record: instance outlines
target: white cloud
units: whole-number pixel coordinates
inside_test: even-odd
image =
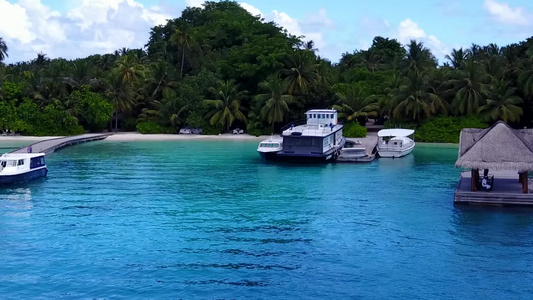
[[[122,47],[133,48],[143,47],[149,36],[150,28],[156,25],[164,24],[171,17],[165,13],[170,10],[167,6],[164,10],[156,6],[148,8],[134,0],[83,0],[75,7],[63,14],[53,11],[39,0],[19,0],[16,4],[11,4],[5,0],[0,0],[0,36],[4,38],[9,49],[7,62],[13,62],[34,59],[37,53],[42,51],[52,58],[61,57],[72,59],[97,53],[102,54],[109,53]]]
[[[287,30],[290,33],[294,35],[299,36],[303,34],[299,24],[297,20],[292,18],[287,14],[284,12],[278,12],[277,10],[273,10],[271,14],[267,16],[267,19],[271,19],[272,20],[280,26]]]
[[[426,36],[425,32],[419,27],[417,23],[413,22],[412,20],[408,18],[400,23],[398,30],[398,38],[401,43],[407,43],[412,39],[418,39],[425,38]]]
[[[493,0],[485,0],[484,5],[485,8],[493,18],[497,21],[501,23],[515,25],[526,25],[531,24],[531,19],[533,16],[526,11],[521,7],[511,7],[508,3],[504,2],[500,2]]]
[[[185,1],[187,6],[190,7],[202,7],[202,4],[206,1],[202,0],[187,0]]]
[[[260,10],[251,5],[244,2],[239,4],[246,10],[251,14],[254,16],[261,16],[262,14]]]
[[[319,49],[325,49],[327,46],[324,36],[324,31],[334,29],[335,27],[334,22],[328,18],[326,9],[321,9],[316,13],[306,15],[305,19],[301,20],[296,19],[287,14],[287,13],[274,10],[270,13],[265,15],[257,8],[247,3],[243,2],[239,5],[255,16],[259,16],[268,21],[273,21],[279,26],[287,30],[288,33],[297,36],[304,36],[304,41],[308,41],[312,40],[315,44],[315,47]]]
[[[407,44],[411,40],[415,40],[423,42],[432,52],[437,58],[442,58],[449,53],[449,48],[434,35],[427,36],[424,30],[420,28],[417,23],[408,18],[400,23],[398,28],[397,37],[399,42],[403,44]]]
[[[16,40],[23,43],[27,43],[30,42],[36,38],[35,34],[31,31],[31,23],[28,17],[24,8],[17,4],[12,4],[5,0],[0,0],[0,35],[7,40]]]

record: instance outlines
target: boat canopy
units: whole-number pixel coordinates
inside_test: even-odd
[[[378,137],[406,137],[411,135],[414,134],[415,131],[411,129],[383,129],[378,132]]]

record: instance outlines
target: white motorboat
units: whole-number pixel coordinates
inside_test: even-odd
[[[23,182],[46,176],[48,171],[48,170],[45,164],[44,153],[14,153],[12,154],[3,154],[0,158],[0,184],[10,184]]]
[[[270,138],[263,141],[259,143],[257,150],[260,155],[263,159],[270,159],[274,158],[277,154],[283,150],[283,138],[271,137]]]
[[[380,157],[387,158],[399,158],[405,156],[409,154],[414,150],[415,144],[414,140],[409,137],[414,135],[415,131],[411,129],[383,129],[378,132],[378,139],[377,150]]]

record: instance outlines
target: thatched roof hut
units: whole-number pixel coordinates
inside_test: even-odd
[[[485,129],[462,129],[460,137],[459,156],[455,166],[460,167],[474,169],[509,170],[512,171],[533,171],[533,130],[529,129],[517,130],[510,128],[506,123],[499,121],[489,128]]]

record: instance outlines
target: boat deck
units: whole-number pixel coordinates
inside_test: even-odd
[[[70,146],[78,144],[83,143],[94,141],[102,140],[108,137],[112,133],[102,133],[98,134],[86,134],[74,136],[65,137],[50,139],[38,142],[15,150],[9,153],[28,153],[29,147],[31,147],[31,153],[43,153],[47,154],[52,153],[60,149]]]
[[[522,193],[522,186],[518,181],[519,176],[517,172],[503,171],[490,172],[490,174],[494,175],[494,182],[492,191],[471,191],[471,172],[462,172],[454,197],[454,204],[481,204],[504,205],[514,205],[529,206],[533,205],[533,193]],[[529,185],[531,186],[533,182],[530,178],[529,181]]]
[[[346,138],[347,141],[355,142],[356,143],[355,147],[360,148],[365,148],[365,152],[366,156],[361,157],[357,157],[343,156],[342,154],[338,157],[336,161],[339,162],[365,163],[367,163],[374,161],[376,157],[375,156],[374,150],[377,144],[378,139],[376,133],[372,132],[369,132],[366,138]]]

